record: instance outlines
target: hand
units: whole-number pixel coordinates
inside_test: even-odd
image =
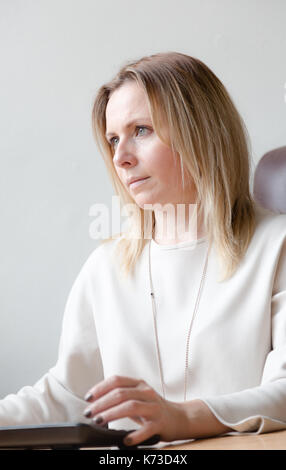
[[[128,434],[128,438],[125,443],[128,445],[136,445],[152,436],[156,434],[160,435],[161,440],[168,442],[179,439],[188,439],[186,433],[187,417],[182,404],[168,401],[163,398],[143,380],[138,380],[131,378],[119,376],[112,376],[98,384],[89,391],[85,397],[86,401],[92,403],[85,411],[85,416],[92,419],[97,424],[103,425],[111,421],[127,417],[142,425],[140,429]]]

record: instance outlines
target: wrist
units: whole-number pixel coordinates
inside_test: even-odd
[[[219,421],[209,408],[205,402],[199,399],[195,399],[190,401],[181,403],[180,405],[185,416],[184,434],[186,434],[186,438],[198,438],[209,437],[219,435],[233,430]]]

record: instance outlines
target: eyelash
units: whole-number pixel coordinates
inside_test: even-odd
[[[145,129],[150,130],[148,127],[144,126],[136,126],[135,130],[136,128],[136,130],[141,129]],[[117,137],[113,137],[109,140],[109,144],[112,146],[113,146],[113,140]]]

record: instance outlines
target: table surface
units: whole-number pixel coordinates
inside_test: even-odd
[[[176,445],[168,445],[161,448],[163,450],[286,450],[286,431],[279,431],[256,435],[248,435],[224,436],[205,439],[200,439]]]

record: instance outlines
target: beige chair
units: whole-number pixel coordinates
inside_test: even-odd
[[[255,170],[254,179],[253,195],[255,200],[263,207],[277,213],[286,213],[286,145],[268,152],[259,161]]]

